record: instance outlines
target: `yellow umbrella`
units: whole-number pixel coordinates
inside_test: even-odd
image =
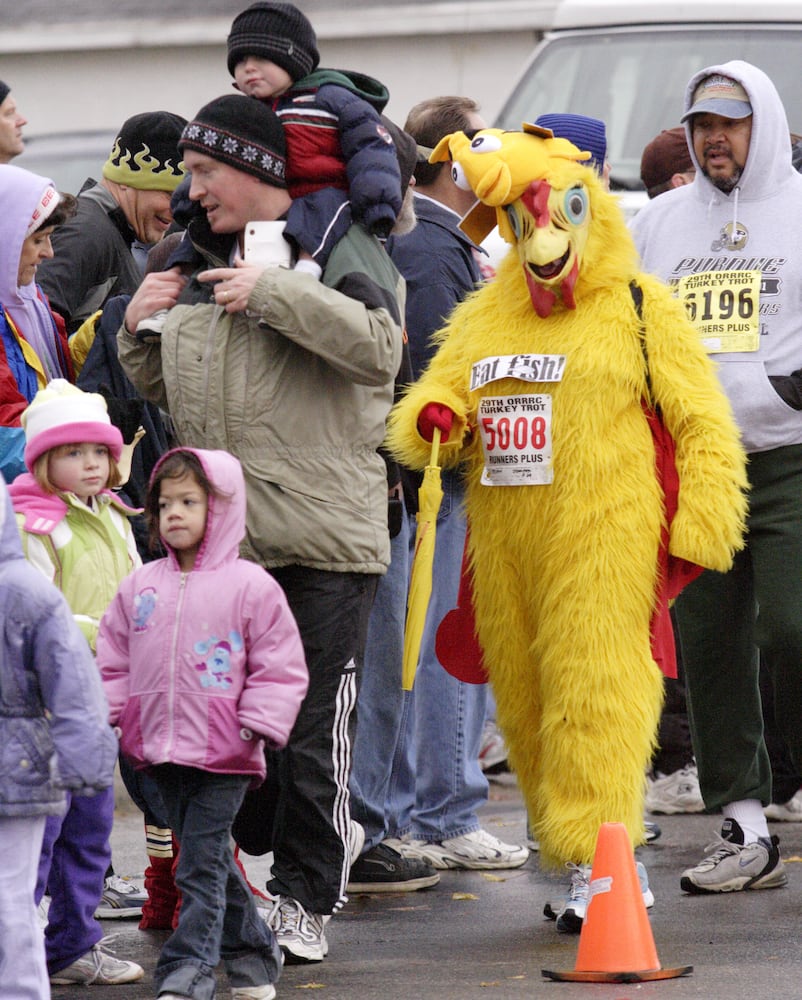
[[[438,458],[441,432],[439,428],[434,427],[430,463],[425,467],[423,480],[418,493],[418,504],[416,540],[408,594],[407,613],[405,628],[402,686],[403,690],[412,690],[419,656],[422,636],[432,588],[432,570],[435,546],[436,522],[443,496]]]

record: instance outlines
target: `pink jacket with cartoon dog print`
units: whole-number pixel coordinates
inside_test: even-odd
[[[239,557],[239,544],[245,534],[245,488],[240,463],[226,452],[191,449],[199,457],[207,475],[226,499],[210,496],[205,536],[191,572],[182,572],[174,552],[141,567],[124,580],[102,620],[97,645],[97,659],[110,709],[110,723],[119,727],[121,750],[137,766],[172,763],[214,772],[253,774],[256,781],[265,778],[264,739],[272,746],[285,746],[308,686],[308,674],[297,626],[281,588],[263,568]]]

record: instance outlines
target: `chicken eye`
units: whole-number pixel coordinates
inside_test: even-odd
[[[473,153],[486,153],[498,151],[502,146],[502,142],[500,137],[495,135],[479,134],[471,141],[470,148]]]
[[[468,181],[463,168],[460,163],[454,162],[451,167],[451,176],[454,183],[458,188],[464,191],[470,191],[471,187]]]
[[[572,188],[566,194],[564,200],[564,212],[569,221],[575,224],[581,223],[587,214],[588,206],[587,194],[583,188]]]
[[[506,213],[514,236],[516,240],[519,240],[521,236],[521,227],[519,218],[514,206],[507,206]]]

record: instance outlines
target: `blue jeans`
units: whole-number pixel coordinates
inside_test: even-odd
[[[406,834],[436,842],[478,829],[477,809],[487,801],[488,784],[477,761],[486,707],[486,686],[461,683],[445,671],[435,656],[435,633],[445,614],[457,605],[466,527],[460,478],[453,472],[443,472],[444,497],[438,514],[432,591],[413,691],[401,692],[400,685],[406,594],[416,526],[411,516],[407,525],[407,549],[401,534],[393,540],[392,561],[387,575],[382,579],[372,613],[357,708],[357,735],[351,785],[353,817],[366,825],[366,848],[387,837]]]
[[[388,835],[387,803],[395,753],[401,737],[404,700],[402,688],[402,658],[409,563],[410,521],[404,516],[399,533],[391,541],[391,562],[386,574],[380,579],[370,616],[356,712],[357,719],[350,787],[352,815],[365,829],[365,850],[377,845]]]
[[[176,993],[198,1000],[211,1000],[215,993],[215,969],[222,958],[231,987],[253,987],[277,982],[281,968],[280,953],[274,935],[258,913],[253,896],[235,863],[231,844],[231,826],[251,778],[246,775],[218,774],[173,764],[158,765],[151,772],[160,791],[171,826],[181,845],[175,881],[183,896],[178,926],[163,946],[153,977],[158,993]]]

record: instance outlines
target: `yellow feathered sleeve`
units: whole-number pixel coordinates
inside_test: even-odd
[[[447,467],[458,465],[464,457],[464,450],[474,442],[476,414],[475,403],[469,400],[470,360],[466,358],[460,348],[458,335],[452,335],[460,323],[460,317],[473,296],[469,296],[466,301],[457,306],[450,321],[435,336],[440,345],[438,350],[418,381],[412,384],[390,413],[386,445],[397,460],[409,468],[422,469],[429,463],[432,445],[420,435],[417,427],[418,417],[428,403],[438,403],[454,411],[455,418],[447,441],[440,443],[440,464]]]
[[[684,307],[661,282],[651,276],[639,275],[638,282],[643,290],[643,316],[653,400],[660,405],[665,425],[676,443],[676,461],[680,484],[678,509],[671,527],[669,550],[671,554],[723,573],[731,566],[734,553],[742,548],[747,506],[746,458],[729,402],[718,381],[714,363],[704,351],[697,332],[687,319]]]

